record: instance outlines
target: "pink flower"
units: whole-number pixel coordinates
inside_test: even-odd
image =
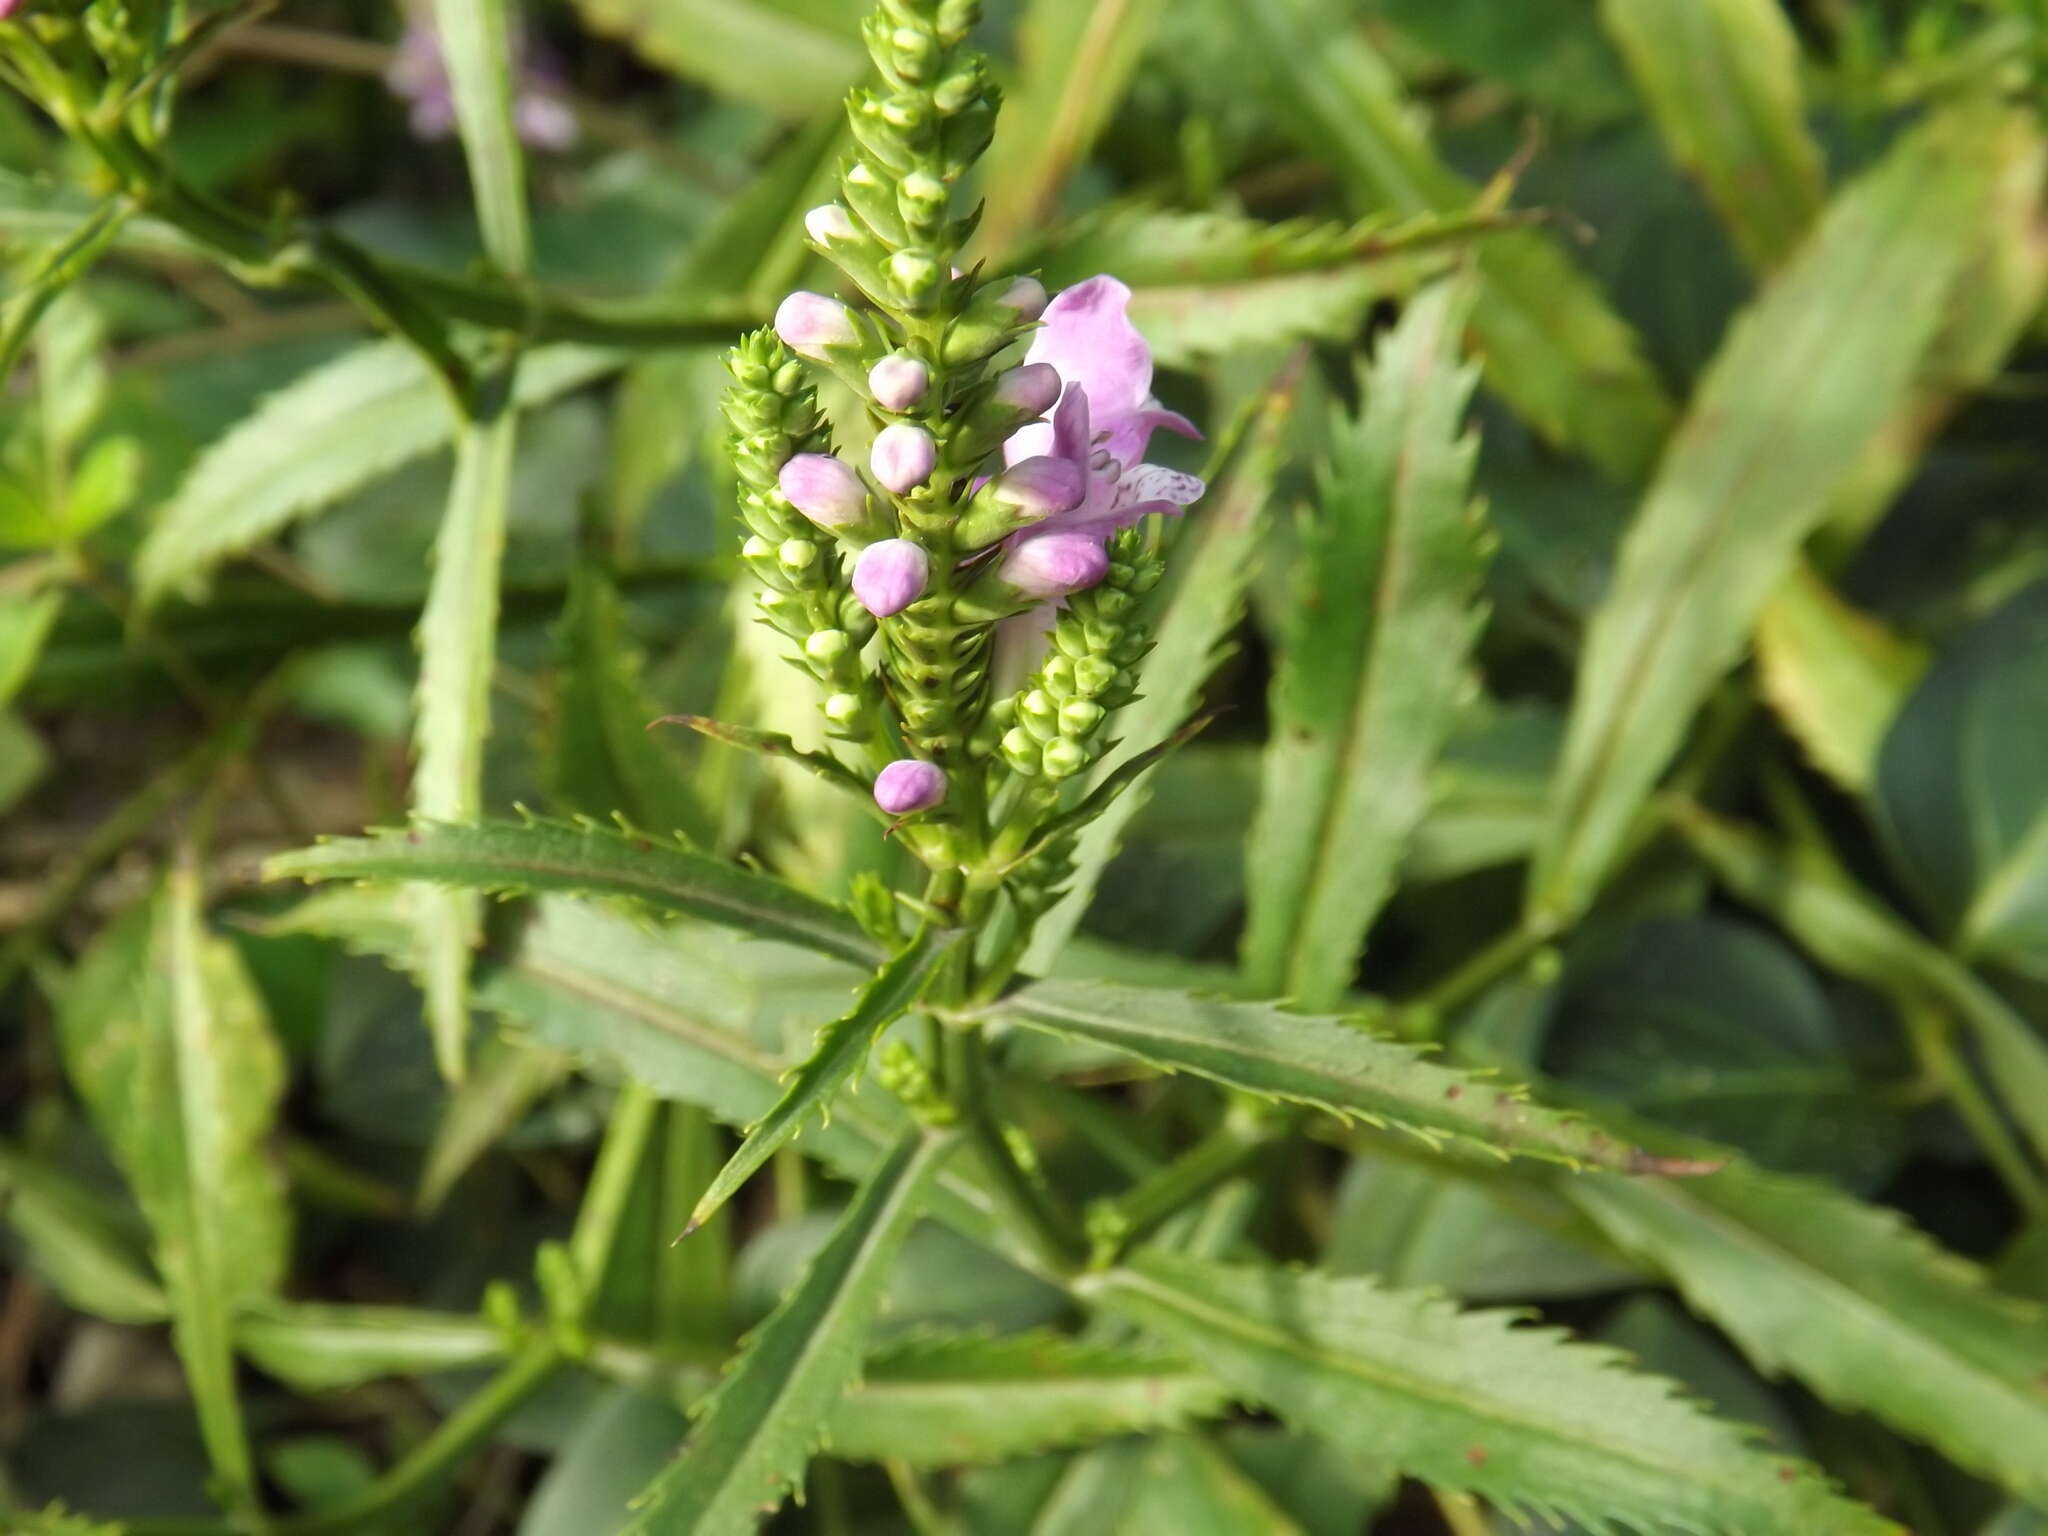
[[[882,769],[874,784],[873,793],[877,806],[891,815],[908,815],[932,808],[944,799],[947,788],[945,774],[935,764],[913,759],[902,759],[891,762]]]
[[[930,374],[926,364],[914,357],[897,353],[883,358],[874,364],[868,375],[869,389],[876,404],[886,411],[899,412],[910,410],[923,398],[929,388]]]
[[[845,305],[823,295],[800,290],[787,295],[778,307],[774,320],[774,328],[782,341],[798,354],[822,361],[829,346],[848,345],[856,340],[856,333]]]
[[[865,547],[856,561],[850,582],[857,598],[870,613],[879,618],[895,615],[922,596],[929,576],[929,556],[923,548],[907,539],[883,539]]]
[[[1054,533],[1014,538],[998,566],[999,577],[1021,595],[1035,599],[1056,599],[1098,584],[1106,574],[1110,559],[1103,541],[1089,532]]]
[[[439,35],[429,21],[414,19],[407,24],[384,78],[389,91],[409,103],[408,122],[415,136],[425,140],[445,138],[454,132],[457,118]],[[536,149],[560,151],[573,147],[578,137],[578,120],[564,95],[557,65],[542,47],[528,45],[522,31],[515,28],[512,47],[516,79],[513,106],[514,129],[523,142]],[[0,0],[0,19],[8,14],[16,0]]]
[[[1004,445],[1005,462],[1015,468],[1041,456],[1068,461],[1085,477],[1081,500],[1013,538],[1004,571],[1079,570],[1070,552],[1023,557],[1025,545],[1059,536],[1084,535],[1097,542],[1153,513],[1176,513],[1202,496],[1205,487],[1197,476],[1141,461],[1152,432],[1160,427],[1197,439],[1201,435],[1187,418],[1161,407],[1151,393],[1152,361],[1149,347],[1128,318],[1129,288],[1106,274],[1067,288],[1050,303],[1026,357],[1025,368],[1049,364],[1065,384],[1052,420],[1022,426]]]
[[[780,468],[779,485],[784,497],[809,520],[825,528],[845,527],[861,522],[866,515],[867,490],[853,469],[829,454],[806,453],[793,456]]]
[[[891,491],[899,495],[911,493],[928,481],[936,465],[936,444],[930,432],[914,424],[898,423],[884,428],[876,437],[871,448],[870,466],[877,480]]]

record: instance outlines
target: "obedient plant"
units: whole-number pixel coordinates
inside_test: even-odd
[[[55,836],[168,680],[197,739],[36,880],[0,838],[0,980],[10,1010],[0,1188],[11,1273],[0,1301],[0,1527],[34,1536],[744,1536],[747,1531],[1480,1536],[1514,1526],[1660,1536],[2025,1536],[2048,1493],[2048,1049],[2030,1009],[2048,975],[2047,604],[2037,535],[1944,503],[1892,539],[1868,536],[1938,424],[2038,322],[2048,284],[2037,18],[1945,4],[1888,58],[1879,14],[1767,0],[1601,0],[1520,28],[1494,0],[1133,2],[880,0],[858,37],[839,5],[576,6],[693,82],[653,128],[589,92],[617,58],[565,46],[577,106],[503,0],[445,0],[389,18],[383,55],[168,0],[0,0],[0,77],[55,125],[42,181],[0,167],[0,235],[44,242],[0,303],[1,401],[0,568],[0,806],[39,771],[38,730],[101,678],[121,683]],[[373,220],[236,200],[247,171],[178,133],[184,70],[236,52],[344,59],[363,102],[468,170],[481,254],[460,272],[396,256],[382,176]],[[1542,108],[1586,182],[1657,137],[1675,162],[1653,224],[1718,215],[1753,288],[1709,362],[1689,355],[1736,279],[1616,285],[1687,298],[1646,344],[1557,229],[1451,169],[1492,147],[1502,103]],[[336,882],[292,905],[240,855],[379,816],[402,825],[271,856],[268,875]],[[365,746],[359,796],[297,816],[296,783],[331,781],[337,719]],[[97,1421],[95,1378],[163,1379],[174,1355],[185,1387]],[[156,880],[92,878],[152,825],[171,823]],[[311,774],[261,726],[282,708],[318,716]],[[667,269],[665,290],[618,302],[629,245]],[[1973,418],[2002,484],[2032,438]],[[241,422],[193,458],[190,422],[226,394]],[[1813,120],[1865,167],[1830,194]],[[131,1476],[127,1435],[146,1418],[170,1449]],[[273,351],[343,346],[279,389]],[[414,493],[449,447],[442,514]],[[728,197],[741,140],[765,163]]]

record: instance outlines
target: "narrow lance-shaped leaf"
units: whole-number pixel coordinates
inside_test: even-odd
[[[634,823],[683,836],[701,844],[709,840],[712,818],[690,789],[686,764],[647,728],[658,712],[645,697],[640,677],[645,656],[632,641],[618,590],[600,570],[585,564],[572,575],[569,600],[555,633],[562,673],[548,767],[551,785],[570,810],[599,818],[621,813]]]
[[[879,1033],[914,1005],[937,968],[955,952],[962,934],[924,930],[864,987],[850,1012],[820,1029],[811,1055],[797,1070],[771,1111],[749,1130],[740,1147],[715,1176],[693,1210],[685,1235],[705,1223],[774,1152],[796,1135],[811,1116],[825,1117],[836,1090],[859,1070]]]
[[[1150,1251],[1127,1267],[1084,1279],[1080,1285],[1101,1307],[1201,1360],[1231,1386],[1291,1424],[1364,1459],[1387,1459],[1438,1488],[1476,1492],[1509,1511],[1562,1515],[1605,1530],[1620,1522],[1643,1532],[1738,1532],[1748,1536],[1897,1536],[1897,1527],[1839,1495],[1815,1469],[1755,1447],[1749,1432],[1709,1415],[1666,1380],[1630,1371],[1619,1351],[1568,1341],[1560,1330],[1523,1326],[1512,1312],[1463,1311],[1434,1293],[1387,1290],[1373,1280],[1267,1268],[1227,1266]]]
[[[1145,1347],[1085,1343],[1057,1334],[1035,1332],[993,1337],[982,1334],[919,1338],[888,1348],[867,1362],[863,1381],[844,1396],[831,1418],[828,1439],[833,1455],[850,1460],[895,1460],[932,1467],[994,1462],[1062,1446],[1084,1444],[1109,1437],[1174,1428],[1227,1409],[1231,1393],[1206,1372]]]
[[[1734,895],[1772,917],[1823,965],[1907,1001],[1931,1000],[1966,1023],[1993,1069],[1992,1079],[2008,1109],[2043,1158],[2048,1160],[2048,1042],[1994,990],[1855,885],[1815,849],[1798,855],[1741,826],[1687,804],[1673,807],[1674,825]]]
[[[416,1201],[420,1213],[431,1213],[478,1160],[524,1119],[530,1109],[569,1075],[570,1063],[561,1054],[503,1037],[485,1040],[465,1080],[450,1092],[423,1158]]]
[[[1321,514],[1299,550],[1300,589],[1282,640],[1271,700],[1272,723],[1259,808],[1247,840],[1248,914],[1242,959],[1257,988],[1322,1008],[1336,1004],[1351,982],[1367,929],[1391,890],[1408,837],[1426,810],[1428,771],[1451,728],[1460,681],[1481,619],[1476,596],[1485,561],[1482,534],[1468,496],[1477,442],[1464,433],[1464,415],[1478,371],[1458,361],[1469,289],[1440,283],[1413,302],[1360,380],[1365,403],[1356,422],[1340,422],[1319,495]]]
[[[486,253],[505,274],[525,274],[533,259],[524,185],[524,153],[515,129],[513,95],[518,74],[507,0],[433,0],[432,12],[439,48],[446,67],[458,133],[463,146]]]
[[[847,913],[774,879],[649,836],[590,825],[532,821],[464,826],[424,824],[409,828],[374,831],[367,837],[331,840],[272,858],[265,866],[266,878],[430,881],[491,893],[565,892],[630,898],[660,911],[685,914],[795,944],[863,966],[881,963],[883,950]]]
[[[1710,1178],[1682,1181],[1591,1178],[1563,1181],[1559,1187],[1621,1247],[1664,1270],[1696,1309],[1719,1325],[1761,1369],[1795,1376],[1836,1408],[1869,1414],[2026,1496],[2048,1494],[2048,1348],[2048,1315],[2037,1305],[1991,1292],[1978,1268],[1940,1250],[1891,1211],[1864,1205],[1815,1183],[1776,1176],[1738,1162]]]
[[[1810,565],[1802,561],[1781,585],[1759,617],[1756,632],[1759,690],[1814,764],[1845,788],[1860,793],[1870,786],[1881,740],[1927,662],[1923,648],[1890,634],[1880,623],[1846,604]]]
[[[232,946],[202,931],[198,874],[181,867],[155,898],[106,929],[82,961],[60,1010],[59,1029],[68,1069],[150,1225],[172,1313],[174,1339],[187,1373],[208,1453],[232,1507],[251,1510],[256,1502],[253,1464],[235,1387],[230,1322],[236,1306],[265,1296],[277,1285],[287,1256],[289,1217],[281,1185],[263,1152],[283,1087],[283,1065],[256,991]]]
[[[919,1214],[923,1190],[951,1146],[945,1138],[914,1131],[906,1134],[867,1179],[801,1280],[752,1335],[729,1376],[705,1403],[682,1452],[637,1499],[624,1536],[747,1536],[800,1478],[838,1397],[857,1376],[870,1325],[881,1304],[901,1243]]]
[[[1578,449],[1620,480],[1641,479],[1660,448],[1674,415],[1669,399],[1644,356],[1638,339],[1550,234],[1526,231],[1487,241],[1476,257],[1482,283],[1472,319],[1490,385],[1542,434]],[[1266,95],[1274,110],[1318,157],[1333,161],[1360,209],[1389,208],[1408,214],[1459,212],[1478,201],[1479,191],[1449,168],[1429,144],[1393,70],[1356,28],[1332,34],[1317,0],[1268,0],[1261,4],[1222,7],[1260,65]]]
[[[1268,505],[1291,424],[1299,381],[1297,364],[1273,385],[1241,445],[1232,454],[1227,475],[1176,542],[1169,570],[1170,590],[1154,626],[1154,647],[1141,666],[1137,698],[1117,714],[1120,749],[1097,768],[1090,785],[1100,788],[1127,763],[1171,738],[1196,710],[1202,688],[1226,651],[1228,639],[1240,619],[1268,515]],[[1039,922],[1023,966],[1027,972],[1046,972],[1079,925],[1124,829],[1144,802],[1143,781],[1134,784],[1078,834],[1068,891]]]
[[[193,593],[219,565],[404,465],[450,444],[456,429],[439,384],[419,356],[396,341],[357,347],[295,379],[259,402],[253,411],[200,453],[149,530],[135,562],[135,575],[143,602],[153,605],[175,592]],[[521,406],[535,406],[619,369],[626,355],[593,347],[560,345],[537,349],[522,361],[514,393]]]
[[[439,822],[471,822],[481,812],[483,747],[490,725],[490,684],[495,658],[499,587],[517,417],[510,401],[501,398],[490,412],[462,428],[449,501],[436,539],[434,573],[418,631],[420,663],[414,743],[417,760],[412,788],[412,808],[422,819]],[[467,985],[471,953],[481,927],[478,898],[473,891],[422,885],[407,894],[417,933],[416,968],[426,995],[427,1018],[439,1068],[450,1081],[461,1078],[469,1020]]]
[[[168,1300],[135,1243],[121,1232],[104,1196],[0,1143],[0,1215],[14,1229],[36,1270],[68,1305],[83,1313],[117,1323],[155,1324],[169,1316]]]
[[[1119,204],[1057,230],[1015,262],[1022,269],[1038,268],[1049,286],[1061,287],[1101,271],[1114,272],[1134,289],[1129,313],[1162,365],[1181,366],[1241,349],[1270,348],[1277,340],[1354,334],[1367,308],[1379,300],[1409,292],[1450,265],[1459,249],[1523,223],[1513,214],[1459,213],[1395,217],[1379,213],[1350,224],[1297,219],[1275,224],[1215,211],[1191,212]]]
[[[1799,75],[1799,44],[1789,17],[1777,0],[1602,0],[1602,14],[1674,159],[1698,178],[1745,259],[1754,270],[1769,271],[1789,255],[1820,211],[1825,195],[1821,154],[1807,131]]]
[[[1983,245],[2006,160],[2033,155],[2034,136],[2014,113],[1979,103],[1942,112],[1903,138],[1877,167],[1836,198],[1811,238],[1731,331],[1710,367],[1623,544],[1617,576],[1589,626],[1547,832],[1531,870],[1530,907],[1540,922],[1567,921],[1592,900],[1698,705],[1739,655],[1760,610],[1791,567],[1798,544],[1823,519],[1836,488],[1908,393],[1955,284]]]
[[[1640,1172],[1667,1165],[1581,1118],[1537,1105],[1515,1084],[1433,1063],[1422,1046],[1373,1036],[1359,1021],[1287,1011],[1270,1003],[1228,1001],[1153,988],[1040,980],[1001,1000],[998,1016],[1022,1025],[1111,1047],[1168,1071],[1189,1072],[1262,1097],[1310,1106],[1335,1115],[1410,1132],[1434,1144],[1449,1140],[1505,1158],[1520,1155],[1565,1163]]]
[[[1005,93],[1004,110],[981,175],[986,204],[977,233],[989,249],[1001,253],[1048,214],[1066,175],[1088,152],[1117,109],[1164,8],[1164,0],[1028,0],[1015,24],[1018,74]]]

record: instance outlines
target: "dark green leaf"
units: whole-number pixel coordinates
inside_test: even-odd
[[[1876,788],[1882,827],[1903,871],[1933,917],[1965,952],[1999,959],[2035,975],[2048,976],[2048,760],[2042,749],[2048,722],[2048,583],[2030,587],[1945,650],[1885,734],[1877,759]]]
[[[861,8],[825,0],[643,0],[577,0],[582,17],[594,30],[625,40],[648,61],[724,94],[761,105],[785,117],[804,117],[823,108],[836,108],[866,65],[855,27]]]

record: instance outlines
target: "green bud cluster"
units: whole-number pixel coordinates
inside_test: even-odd
[[[870,726],[878,701],[878,685],[860,664],[860,650],[874,631],[874,621],[850,596],[840,549],[827,535],[795,510],[781,491],[778,478],[782,465],[797,453],[826,451],[830,432],[803,364],[769,328],[746,335],[727,357],[732,380],[723,398],[738,481],[740,513],[749,531],[741,555],[761,584],[757,599],[764,621],[792,642],[792,661],[818,679],[825,689],[824,711],[835,733],[858,735]]]
[[[1020,692],[992,707],[984,735],[1000,732],[997,745],[1004,761],[1020,776],[1059,782],[1092,765],[1104,751],[1106,718],[1134,697],[1136,668],[1150,647],[1148,631],[1140,618],[1141,601],[1163,575],[1162,558],[1138,529],[1129,529],[1111,541],[1109,573],[1098,586],[1073,595],[1053,627],[1048,655]]]

